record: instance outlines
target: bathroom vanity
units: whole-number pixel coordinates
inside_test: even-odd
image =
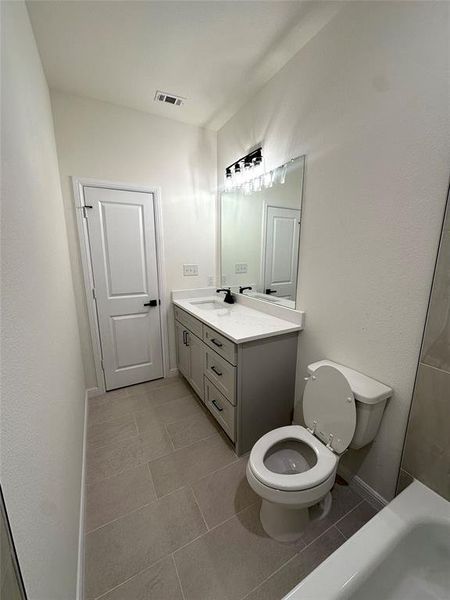
[[[303,327],[303,312],[288,309],[283,315],[282,309],[257,310],[258,301],[243,297],[234,304],[225,304],[222,297],[209,292],[209,296],[189,297],[189,293],[173,292],[178,369],[233,443],[238,456],[249,451],[258,438],[274,428],[290,424],[292,420],[294,401],[298,333]]]

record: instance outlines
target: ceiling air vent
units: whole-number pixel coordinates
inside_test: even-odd
[[[176,106],[180,106],[184,103],[185,99],[185,98],[171,94],[165,93],[166,92],[157,91],[154,100],[157,101],[167,103]]]

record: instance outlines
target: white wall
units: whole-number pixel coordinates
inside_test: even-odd
[[[25,5],[21,2],[2,2],[2,335],[1,396],[1,481],[29,600],[70,600],[76,597],[77,562],[84,407],[84,379],[56,153],[49,94]]]
[[[208,277],[215,274],[214,224],[215,220],[216,151],[216,134],[197,127],[107,103],[51,91],[59,163],[74,278],[87,388],[97,386],[90,339],[70,176],[87,177],[127,183],[161,187],[164,246],[167,290],[204,287],[208,284]],[[199,277],[183,277],[182,263],[194,263],[199,265]],[[173,319],[169,318],[170,350],[170,367],[176,366],[173,326]]]
[[[299,272],[298,305],[306,311],[306,328],[300,337],[297,399],[299,403],[307,364],[324,357],[343,363],[391,385],[395,392],[384,417],[381,429],[372,447],[346,456],[343,462],[386,498],[393,496],[414,380],[445,201],[449,161],[448,84],[448,3],[356,2],[347,4],[266,86],[223,127],[218,136],[218,172],[261,141],[268,169],[296,155],[307,154]]]

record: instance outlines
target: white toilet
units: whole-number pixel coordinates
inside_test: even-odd
[[[308,366],[309,374],[303,396],[303,411],[306,428],[295,424],[270,431],[258,440],[251,451],[247,467],[247,478],[251,487],[262,499],[260,517],[264,529],[269,536],[280,541],[293,541],[299,538],[310,519],[325,517],[331,506],[331,489],[334,483],[339,459],[348,447],[361,448],[373,440],[378,430],[387,399],[393,394],[391,388],[354,370],[327,360],[322,360]]]

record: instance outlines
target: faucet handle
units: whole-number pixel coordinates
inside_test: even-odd
[[[225,295],[224,302],[228,304],[234,304],[235,300],[231,292],[231,290],[228,286],[228,288],[221,288],[216,290],[217,293],[221,292],[225,292]]]

